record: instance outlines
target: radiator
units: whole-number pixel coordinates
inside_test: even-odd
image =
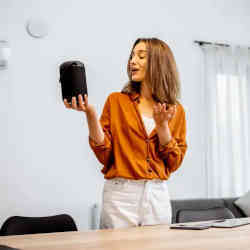
[[[97,203],[95,203],[92,208],[92,222],[91,229],[96,230],[94,229],[99,229],[100,227],[100,214],[101,210],[100,208],[101,206]]]

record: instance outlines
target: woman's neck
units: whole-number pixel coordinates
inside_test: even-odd
[[[149,102],[154,102],[153,97],[152,99],[152,94],[150,90],[145,82],[141,82],[141,89],[140,91],[141,99],[144,99]]]

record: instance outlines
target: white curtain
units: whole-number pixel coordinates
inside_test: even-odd
[[[204,135],[205,158],[207,197],[213,198],[230,197],[240,196],[250,189],[250,149],[249,140],[250,118],[250,100],[250,49],[238,46],[235,46],[201,45],[204,61],[204,78],[203,87],[204,103],[203,107]]]

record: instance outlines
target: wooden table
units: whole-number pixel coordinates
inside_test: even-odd
[[[250,250],[250,225],[230,229],[228,228],[211,228],[203,230],[187,230],[171,229],[166,225],[158,225],[156,226],[134,227],[135,228],[108,230],[100,230],[80,232],[71,232],[44,234],[39,234],[16,236],[6,236],[0,237],[0,244],[3,244],[26,250],[82,250],[88,249],[93,250],[156,250],[161,249],[182,250],[227,250],[231,249],[238,250]]]

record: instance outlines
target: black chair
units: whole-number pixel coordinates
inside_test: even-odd
[[[1,233],[0,231],[1,236],[14,235],[32,234],[43,233],[62,232],[71,231],[77,231],[77,228],[75,223],[72,217],[66,214],[62,214],[60,215],[51,216],[45,217],[33,217],[13,216],[8,218],[3,224],[1,228]]]

